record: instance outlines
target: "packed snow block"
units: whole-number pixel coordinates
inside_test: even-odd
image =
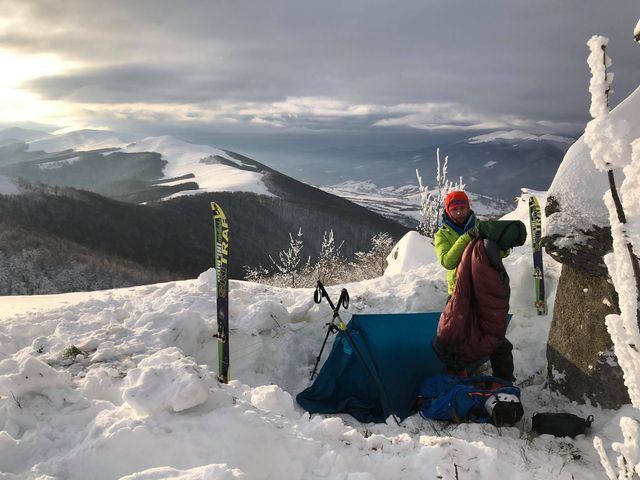
[[[296,400],[309,413],[348,413],[361,422],[384,422],[392,412],[402,420],[415,412],[415,405],[420,386],[424,380],[439,373],[446,373],[446,368],[436,355],[432,346],[441,312],[420,313],[353,315],[347,327],[348,334],[338,331],[332,349],[313,384],[297,395]],[[488,359],[483,359],[469,366],[469,371],[474,371]],[[380,389],[384,391],[387,401],[382,400]]]

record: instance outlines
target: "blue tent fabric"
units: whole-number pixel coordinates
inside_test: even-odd
[[[309,413],[348,413],[361,422],[384,422],[392,412],[402,420],[415,412],[415,403],[420,386],[424,380],[439,373],[446,373],[446,368],[436,355],[432,347],[432,341],[436,334],[441,312],[423,313],[379,314],[354,314],[347,326],[348,335],[340,330],[337,334],[332,349],[313,384],[297,395],[296,400]],[[470,371],[481,365],[486,358],[470,367]],[[380,388],[384,391],[387,401],[381,398]],[[367,371],[363,363],[367,365],[374,378]],[[358,358],[359,352],[363,359]]]

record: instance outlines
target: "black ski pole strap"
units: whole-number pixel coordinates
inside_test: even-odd
[[[344,287],[341,292],[341,294],[338,301],[338,305],[337,308],[339,309],[341,305],[345,310],[348,309],[349,305],[349,296],[348,291]]]
[[[336,309],[327,293],[325,288],[320,280],[317,281],[316,289],[314,293],[314,299],[315,303],[321,303],[322,298],[325,297],[330,306],[333,311],[337,310]]]
[[[316,288],[314,292],[314,302],[317,304],[321,303],[322,299],[322,293],[323,287],[320,281],[317,282]]]

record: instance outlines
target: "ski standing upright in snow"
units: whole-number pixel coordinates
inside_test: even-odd
[[[220,206],[216,202],[211,202],[211,207],[213,212],[214,228],[214,245],[215,249],[214,258],[214,265],[216,274],[217,306],[217,318],[218,330],[216,336],[218,340],[218,361],[219,371],[218,378],[221,383],[228,383],[230,362],[229,355],[229,333],[228,310],[228,261],[229,239],[229,228],[226,216]]]
[[[538,315],[547,315],[547,305],[545,297],[543,261],[541,239],[542,241],[542,222],[540,205],[536,197],[532,195],[529,198],[529,213],[531,229],[531,235],[533,254],[533,272],[535,291],[535,300],[534,304]]]

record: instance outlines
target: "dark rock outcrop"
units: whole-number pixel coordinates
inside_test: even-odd
[[[563,265],[556,296],[553,318],[547,348],[548,374],[550,387],[558,391],[571,400],[581,403],[590,402],[606,408],[618,408],[623,404],[630,402],[621,369],[613,352],[613,343],[607,330],[605,322],[606,315],[619,313],[617,294],[610,280],[603,258],[612,248],[611,229],[606,226],[593,225],[578,231],[565,231],[547,236],[542,240],[547,253]],[[545,210],[547,218],[560,213],[564,207],[550,194]],[[574,238],[575,242],[567,241]]]
[[[616,292],[606,276],[596,276],[564,263],[556,295],[554,316],[550,331],[547,349],[548,371],[550,387],[581,404],[588,400],[605,408],[617,408],[621,405],[630,402],[627,391],[623,383],[622,372],[612,351],[612,342],[603,319],[609,314],[618,313]]]

